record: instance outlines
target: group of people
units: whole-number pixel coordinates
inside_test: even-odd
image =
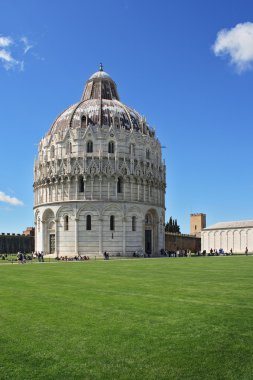
[[[82,255],[78,256],[77,255],[73,257],[64,256],[56,257],[56,260],[65,261],[82,261],[89,260],[89,256],[80,256]]]
[[[32,259],[31,256],[26,254],[19,251],[17,254],[17,258],[18,262],[22,264],[26,263],[27,260],[31,260]]]
[[[19,263],[26,263],[27,260],[37,259],[40,262],[44,262],[44,251],[38,252],[32,252],[32,254],[26,254],[19,251],[17,254],[17,259]],[[182,250],[170,251],[161,249],[160,254],[165,257],[191,257],[192,254],[191,250]],[[205,249],[203,252],[198,252],[194,255],[199,256],[219,256],[223,255],[225,256],[229,255],[233,255],[232,247],[227,253],[221,247],[219,250],[211,248],[208,254]],[[65,261],[82,261],[89,260],[89,256],[83,255],[85,256],[77,255],[73,257],[64,256],[56,257],[56,260]],[[145,257],[145,254],[139,254],[139,251],[135,251],[132,257],[141,257],[139,256]],[[109,260],[109,253],[105,251],[103,254],[105,260]],[[246,246],[245,251],[245,255],[248,255],[248,249]]]
[[[208,254],[206,255],[210,256],[222,256],[233,255],[233,252],[232,247],[229,252],[225,252],[223,248],[218,249],[220,250],[214,249],[211,248]],[[206,252],[205,249],[203,252],[205,256],[206,254]]]
[[[168,257],[191,257],[192,254],[191,250],[180,250],[172,251],[161,249],[160,254],[161,252],[161,256]]]
[[[28,261],[32,261],[32,260],[37,258],[39,262],[44,262],[44,253],[42,252],[32,252],[31,254],[27,254],[20,251],[18,251],[17,256],[17,258],[18,262],[23,264],[27,262]]]
[[[33,252],[32,254],[33,258],[37,259],[35,258],[37,258],[39,262],[44,262],[44,253],[43,251],[39,252],[35,251],[37,252]]]
[[[223,250],[225,249],[221,248],[219,250],[215,249],[213,249],[211,248],[208,254],[208,256],[218,256],[223,255],[227,256],[229,255],[233,255],[233,252],[232,247],[229,251],[229,252]],[[248,256],[248,248],[246,245],[245,252],[244,250],[246,256],[247,254]],[[205,253],[206,255],[206,251],[202,251]]]

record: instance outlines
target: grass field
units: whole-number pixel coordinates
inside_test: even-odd
[[[215,257],[95,261],[71,263],[46,263],[0,266],[0,332],[0,379],[139,379],[213,379],[253,379],[253,257]]]

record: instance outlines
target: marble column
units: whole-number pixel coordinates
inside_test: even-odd
[[[115,178],[115,199],[117,200],[118,196],[118,192],[117,189],[118,191],[117,186],[118,182],[118,178]]]
[[[122,179],[123,193],[123,199],[125,202],[126,191],[126,187],[128,182],[127,181],[127,177],[123,177]]]
[[[108,200],[110,200],[110,177],[107,177],[108,185]]]
[[[55,184],[55,201],[58,201],[58,179],[56,179]]]
[[[91,200],[93,200],[93,196],[94,186],[94,177],[91,177]]]
[[[86,176],[83,176],[84,191],[83,196],[85,201],[86,199]]]
[[[100,216],[99,221],[99,255],[102,255],[103,253],[103,237],[102,239],[103,231],[103,220]]]
[[[79,219],[77,218],[75,218],[75,255],[78,255],[78,237],[79,239],[78,232],[78,223]]]
[[[41,251],[45,252],[45,239],[44,237],[45,233],[44,229],[45,231],[46,224],[42,219],[41,221]]]
[[[61,200],[64,201],[64,178],[61,178]]]
[[[99,197],[100,201],[102,198],[102,176],[99,176],[99,195],[100,193]]]
[[[122,251],[124,257],[126,253],[126,217],[123,217],[122,221],[123,225],[123,242],[122,246],[123,252]]]
[[[133,187],[134,181],[132,177],[130,179],[130,200],[133,201]]]
[[[75,199],[78,200],[78,177],[76,174],[75,179]]]
[[[37,224],[37,215],[34,223],[35,229],[34,243],[35,251],[37,251],[37,237],[38,233]]]
[[[59,220],[57,219],[55,219],[55,253],[57,258],[59,257],[59,253],[58,240],[58,234],[59,224]]]
[[[142,222],[142,245],[144,253],[145,253],[145,219],[144,219],[140,222]]]
[[[71,199],[70,194],[71,196],[70,192],[71,184],[71,179],[69,175],[67,182],[68,190],[68,199],[69,201]]]

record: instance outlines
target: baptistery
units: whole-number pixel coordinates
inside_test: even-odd
[[[120,100],[115,82],[103,69],[102,64],[99,70],[88,79],[80,101],[63,111],[54,122],[48,132],[39,144],[37,158],[34,165],[34,207],[36,238],[35,243],[36,250],[57,256],[73,256],[82,255],[99,256],[106,252],[116,256],[132,256],[135,251],[142,251],[150,255],[158,255],[164,246],[165,190],[165,165],[162,160],[161,145],[156,136],[155,131],[137,111],[123,104]]]

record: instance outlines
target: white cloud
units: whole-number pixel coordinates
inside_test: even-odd
[[[33,46],[25,35],[20,38],[15,39],[15,40],[8,36],[0,36],[0,64],[2,63],[3,68],[8,71],[9,70],[15,70],[24,71],[25,63],[24,59],[27,54],[33,47]]]
[[[23,50],[24,52],[25,55],[29,50],[33,48],[33,45],[30,43],[29,42],[27,37],[23,36],[20,40],[22,43],[23,41],[24,46]]]
[[[10,62],[15,61],[14,59],[9,52],[4,49],[1,49],[0,52],[0,59],[4,60],[2,61]]]
[[[9,37],[0,36],[0,47],[7,47],[12,44],[13,44],[13,42],[11,38]]]
[[[0,202],[4,202],[9,204],[17,206],[18,205],[23,205],[23,202],[14,197],[11,197],[7,195],[3,192],[0,191]]]
[[[2,62],[5,69],[8,70],[18,67],[22,72],[24,68],[24,63],[23,61],[19,61],[15,59],[14,58],[11,53],[12,52],[5,50],[7,49],[0,49],[0,59]]]
[[[234,65],[239,73],[240,72],[253,69],[253,23],[248,22],[237,24],[234,28],[228,29],[224,29],[218,32],[216,40],[212,47],[213,51],[216,56],[230,56],[230,63]]]

